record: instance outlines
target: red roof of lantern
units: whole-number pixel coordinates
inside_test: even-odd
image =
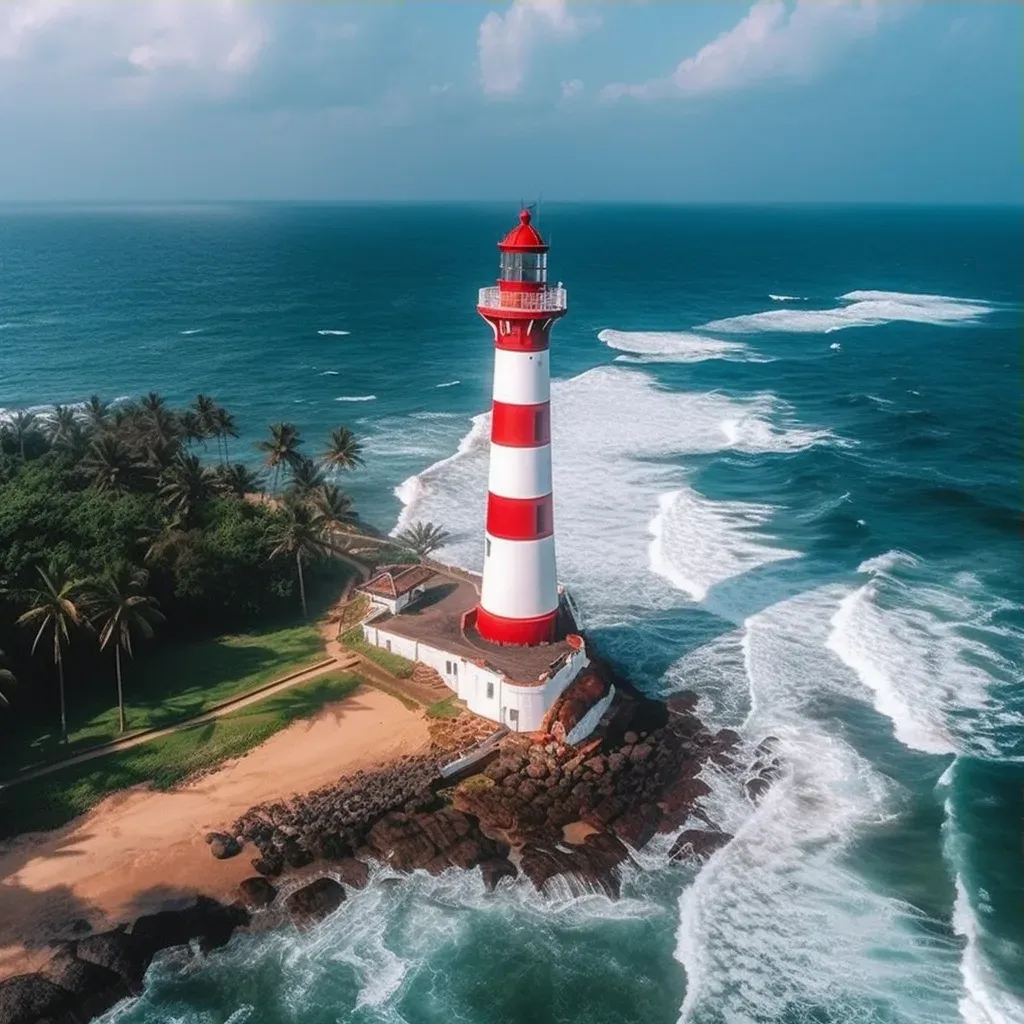
[[[520,223],[507,234],[498,246],[501,251],[515,251],[538,252],[547,251],[548,247],[541,235],[531,223],[531,215],[528,209],[523,209],[519,216]]]

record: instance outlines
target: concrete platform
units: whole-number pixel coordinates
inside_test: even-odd
[[[517,647],[492,644],[482,638],[472,629],[462,631],[463,615],[478,604],[479,595],[475,585],[463,579],[438,573],[427,584],[423,595],[397,615],[388,614],[373,621],[374,626],[383,631],[441,648],[468,660],[482,660],[518,685],[539,685],[541,676],[557,661],[568,655],[574,650],[564,638],[578,629],[564,603],[560,615],[556,642],[538,647]]]

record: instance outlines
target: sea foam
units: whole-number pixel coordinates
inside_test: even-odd
[[[317,331],[318,335],[323,336],[348,336],[351,332],[346,330],[322,329]]]
[[[733,776],[705,772],[714,792],[704,803],[710,819],[736,837],[707,863],[681,897],[676,956],[687,969],[687,993],[679,1015],[682,1022],[783,1020],[798,1005],[810,1019],[835,1022],[875,1020],[884,1005],[884,1019],[951,1021],[960,986],[958,946],[953,939],[938,939],[921,913],[908,904],[871,890],[846,857],[851,843],[867,829],[887,821],[898,807],[899,795],[893,784],[814,714],[823,692],[844,690],[848,672],[826,646],[829,619],[842,595],[842,587],[827,586],[781,601],[744,620],[740,627],[709,644],[705,658],[693,651],[667,673],[666,688],[694,685],[693,669],[700,668],[699,686],[718,715],[711,721],[739,728],[748,747],[769,734],[776,736],[783,775],[755,808],[747,801]]]
[[[555,506],[560,574],[573,591],[589,623],[620,621],[627,608],[668,607],[679,600],[675,589],[649,567],[650,522],[662,509],[662,496],[685,486],[685,474],[677,466],[658,461],[683,455],[713,453],[727,448],[750,453],[789,452],[834,440],[829,433],[793,426],[788,406],[765,394],[745,401],[713,393],[668,391],[645,373],[606,365],[553,385],[552,418]],[[452,536],[440,556],[466,568],[480,569],[488,466],[490,415],[482,414],[452,456],[405,481],[395,492],[404,505],[398,528],[419,519],[443,523]],[[736,534],[706,538],[709,549],[721,552],[720,579],[726,564],[741,567],[742,558],[729,563],[726,553]],[[707,516],[714,529],[724,529],[725,518],[739,508],[726,505]],[[629,416],[596,416],[596,410],[629,410]]]
[[[628,332],[606,329],[599,332],[598,338],[610,348],[627,353],[618,359],[640,362],[668,362],[687,363],[718,359],[742,362],[771,362],[770,358],[760,354],[743,343],[720,340],[686,332]]]
[[[973,322],[993,311],[993,307],[979,300],[957,298],[949,296],[861,290],[848,292],[838,298],[844,305],[829,309],[776,309],[712,321],[702,325],[699,329],[719,333],[757,333],[761,332],[828,333],[847,328],[876,326],[899,321],[935,325],[953,325]]]
[[[896,738],[907,747],[933,754],[970,753],[983,757],[1024,759],[1023,716],[1008,709],[1009,700],[993,699],[993,692],[1002,690],[1008,698],[1018,670],[999,647],[1021,650],[1024,635],[1007,622],[1010,616],[1021,617],[1021,610],[987,593],[980,580],[968,573],[960,573],[951,586],[906,552],[892,551],[863,562],[858,571],[870,577],[866,583],[844,596],[832,619],[828,644],[873,696],[874,707],[892,722]]]

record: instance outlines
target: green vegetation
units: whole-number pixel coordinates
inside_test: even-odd
[[[462,713],[462,708],[457,702],[457,698],[454,694],[449,697],[436,702],[428,706],[425,713],[428,717],[438,719],[451,719],[458,718]]]
[[[355,626],[344,633],[340,638],[343,645],[364,656],[397,678],[406,679],[412,676],[415,664],[404,657],[377,647],[366,642],[360,626]]]
[[[165,726],[199,715],[224,702],[266,685],[291,671],[297,671],[323,660],[325,647],[316,625],[289,625],[167,647],[139,666],[130,666],[126,672],[126,715],[128,728],[133,731]],[[97,694],[91,709],[82,708],[81,723],[69,733],[67,747],[61,743],[55,731],[26,729],[9,737],[0,754],[0,767],[6,776],[35,765],[49,763],[118,738],[118,711]]]
[[[425,558],[444,545],[450,535],[441,527],[429,522],[425,523],[418,521],[402,531],[395,537],[395,541],[407,548],[421,558]]]
[[[99,757],[0,792],[0,838],[26,831],[58,827],[95,805],[109,793],[147,782],[157,789],[167,789],[193,775],[208,770],[255,747],[297,719],[310,716],[326,704],[347,697],[362,681],[353,674],[332,674],[282,691],[218,719],[188,727],[171,735],[146,742],[128,750]]]
[[[52,758],[56,730],[68,747],[110,739],[114,721],[121,730],[182,717],[315,657],[311,632],[294,662],[278,657],[273,645],[243,666],[221,663],[215,653],[232,649],[231,637],[211,642],[200,662],[189,647],[214,635],[262,626],[317,603],[317,577],[334,561],[335,536],[355,522],[351,499],[324,477],[360,464],[360,445],[345,427],[333,431],[321,465],[303,457],[301,432],[291,424],[274,424],[269,440],[258,444],[276,484],[287,484],[282,501],[251,501],[263,484],[247,466],[231,463],[229,439],[239,436],[233,416],[204,394],[186,409],[172,409],[161,395],[152,392],[138,400],[111,405],[94,396],[80,407],[56,406],[45,416],[23,411],[0,418],[0,648],[7,652],[0,705],[0,763]]]

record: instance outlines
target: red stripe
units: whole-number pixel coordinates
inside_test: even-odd
[[[551,312],[528,312],[509,309],[510,317],[493,317],[489,314],[482,314],[494,331],[496,348],[512,351],[525,351],[532,352],[548,350],[550,343],[550,327],[554,318]]]
[[[494,443],[510,447],[539,447],[550,443],[550,402],[525,405],[517,405],[494,401],[492,407],[492,418],[491,439]]]
[[[494,537],[509,540],[534,540],[550,536],[553,532],[553,502],[551,494],[536,498],[520,499],[504,497],[489,492],[486,521],[486,531]]]
[[[495,615],[479,606],[476,617],[476,628],[482,638],[493,643],[523,646],[534,646],[555,641],[557,610],[540,617],[524,619],[513,619]]]

